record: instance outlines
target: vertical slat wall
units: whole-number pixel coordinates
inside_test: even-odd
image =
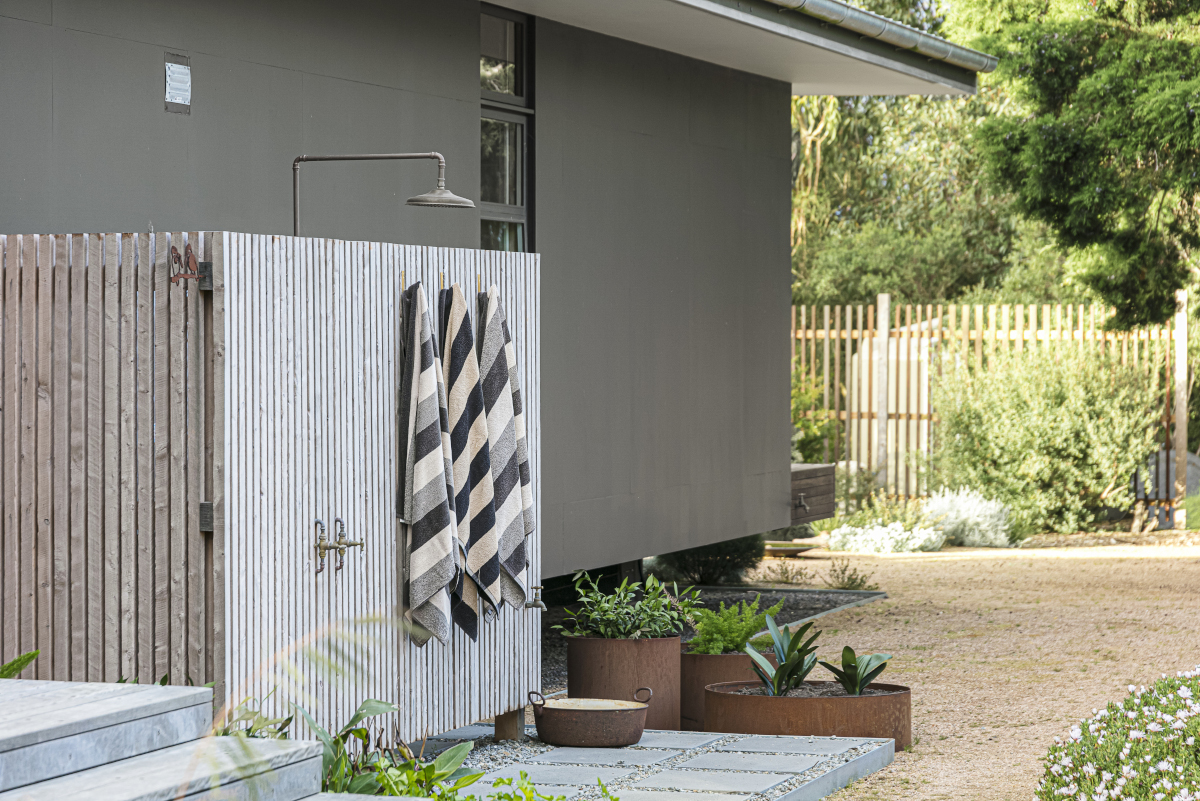
[[[206,467],[200,444],[213,436],[198,417],[200,387],[194,380],[195,365],[176,356],[191,352],[196,360],[211,358],[197,337],[201,321],[198,286],[194,279],[170,283],[169,249],[192,243],[199,256],[208,246],[196,232],[161,234],[0,235],[0,663],[37,648],[41,654],[26,676],[41,679],[152,682],[167,674],[172,682],[202,684],[215,679],[204,610],[212,601],[201,582],[175,581],[176,575],[205,575],[198,559],[211,537],[198,529],[199,497],[166,468],[168,457],[182,475]]]
[[[891,305],[890,329],[879,336],[874,323],[877,305],[864,306],[793,307],[793,369],[806,376],[816,389],[819,407],[807,415],[833,422],[822,458],[881,476],[888,495],[915,497],[927,494],[930,486],[920,466],[932,452],[937,434],[931,392],[936,376],[949,369],[985,370],[998,355],[1040,347],[1093,348],[1139,368],[1163,396],[1158,438],[1164,449],[1149,471],[1153,489],[1147,501],[1163,511],[1163,525],[1173,511],[1175,488],[1168,485],[1167,458],[1174,459],[1175,419],[1182,421],[1182,441],[1186,443],[1186,370],[1174,369],[1175,341],[1186,339],[1186,320],[1178,315],[1173,322],[1129,332],[1110,332],[1102,329],[1112,311],[1101,306],[1041,305]],[[876,375],[887,375],[887,429],[876,427],[881,404],[872,385]],[[879,448],[876,431],[887,431],[885,447]],[[1187,308],[1184,296],[1179,308]]]
[[[477,644],[456,629],[451,644],[414,647],[398,628],[402,531],[395,516],[398,388],[401,369],[399,299],[404,288],[420,280],[435,318],[438,289],[461,283],[477,330],[474,295],[496,284],[504,300],[515,345],[528,430],[535,503],[540,501],[539,267],[537,255],[224,233],[214,251],[226,275],[225,334],[227,338],[225,482],[227,604],[225,618],[229,698],[265,697],[268,713],[285,712],[287,701],[303,703],[323,725],[343,725],[360,702],[371,697],[398,703],[402,710],[384,724],[406,740],[437,733],[524,706],[528,690],[540,688],[540,612],[505,608],[496,620],[482,623]],[[315,520],[323,520],[332,541],[336,517],[345,520],[348,539],[367,543],[348,551],[341,571],[334,553],[317,575]],[[327,656],[335,643],[349,655],[354,672],[337,678],[302,649],[308,644]],[[540,534],[530,544],[533,577],[540,575]],[[297,666],[300,675],[285,675],[285,664]]]

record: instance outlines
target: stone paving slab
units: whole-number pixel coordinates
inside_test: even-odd
[[[429,740],[474,740],[493,735],[494,729],[493,725],[479,724],[475,724],[462,727],[430,737]]]
[[[635,782],[632,787],[637,788],[679,790],[696,790],[718,792],[763,792],[788,780],[792,777],[786,774],[762,773],[738,773],[727,771],[703,770],[666,770]]]
[[[882,741],[881,746],[865,753],[813,779],[783,795],[775,801],[817,801],[861,778],[879,771],[891,764],[894,758],[894,741],[890,740]]]
[[[717,733],[710,733],[652,730],[647,730],[635,746],[643,748],[667,748],[685,750],[704,746],[727,735]]]
[[[780,736],[752,736],[735,742],[722,745],[717,750],[726,751],[775,753],[823,755],[836,755],[872,742],[883,742],[865,739]]]
[[[621,790],[619,793],[620,801],[745,801],[750,795],[725,793],[689,792],[679,792],[667,790]]]
[[[814,767],[822,761],[821,757],[791,754],[738,753],[717,751],[698,755],[679,764],[680,768],[730,771],[746,771],[792,773],[802,773]]]
[[[654,764],[682,754],[677,750],[610,748],[585,748],[560,747],[532,758],[534,762],[543,763],[601,765],[619,765],[642,766]]]
[[[480,779],[480,786],[489,787],[496,778],[519,778],[521,771],[525,771],[530,781],[537,785],[548,784],[574,786],[594,786],[598,780],[603,781],[606,785],[615,780],[635,773],[634,768],[587,765],[564,765],[529,763],[515,763],[489,773]]]

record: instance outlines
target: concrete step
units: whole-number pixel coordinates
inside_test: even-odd
[[[0,792],[9,790],[195,740],[209,733],[212,716],[212,691],[207,688],[122,684],[13,680],[0,680]]]
[[[320,743],[219,737],[207,738],[174,746],[0,793],[0,801],[165,801],[173,799],[196,801],[295,801],[309,798],[320,791],[321,749]]]

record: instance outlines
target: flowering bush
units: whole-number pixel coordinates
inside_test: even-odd
[[[1195,670],[1160,680],[1150,688],[1129,686],[1130,694],[1122,703],[1114,702],[1071,729],[1067,742],[1056,739],[1045,760],[1046,772],[1034,795],[1040,801],[1104,801],[1111,799],[1170,801],[1200,801],[1200,749],[1196,742],[1200,727],[1200,665]]]
[[[955,491],[943,490],[935,491],[924,503],[925,519],[941,528],[948,543],[972,547],[1010,547],[1009,511],[1006,505],[997,501],[989,500],[973,489],[961,488]]]
[[[938,528],[919,526],[906,527],[902,522],[893,522],[886,525],[871,523],[863,526],[844,525],[830,532],[829,549],[837,551],[851,551],[863,553],[884,553],[940,550],[946,540],[944,535]]]

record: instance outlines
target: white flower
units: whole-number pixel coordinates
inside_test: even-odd
[[[1159,732],[1163,731],[1163,727],[1159,723],[1155,722],[1151,722],[1147,727],[1148,731],[1155,732]]]
[[[1091,763],[1086,763],[1082,768],[1083,772],[1089,776],[1095,776],[1097,772],[1095,765]]]
[[[1069,732],[1069,737],[1073,740],[1077,741],[1082,738],[1082,734],[1081,730],[1079,726],[1073,726]]]
[[[1156,766],[1159,771],[1167,771],[1171,769],[1171,765],[1167,761],[1163,760],[1158,762]]]
[[[1128,735],[1129,739],[1136,740],[1141,740],[1145,739],[1145,733],[1139,730],[1134,729],[1129,731]]]
[[[1182,720],[1176,720],[1172,725],[1171,729],[1177,730],[1181,730],[1186,728],[1186,723]]]
[[[1136,719],[1137,715],[1138,714],[1134,711],[1130,711],[1126,713],[1127,718],[1133,720],[1131,719]]]
[[[1177,695],[1182,699],[1189,699],[1193,697],[1192,691],[1189,687],[1185,686],[1177,690]]]

